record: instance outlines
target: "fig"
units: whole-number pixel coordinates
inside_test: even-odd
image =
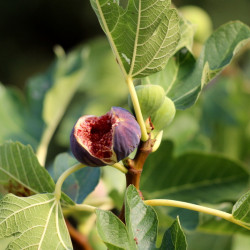
[[[144,120],[145,120],[154,112],[158,109],[159,109],[164,100],[165,96],[165,92],[163,88],[161,86],[157,85],[147,84],[149,85],[140,85],[135,87],[135,88],[139,102]],[[132,111],[134,113],[132,101],[130,95],[128,99],[128,104]]]
[[[212,22],[210,17],[205,10],[201,9],[201,8],[196,6],[188,5],[189,6],[184,6],[180,8],[179,9],[183,16],[196,26],[196,30],[194,38],[195,38],[195,40],[201,43],[204,43],[208,37],[209,37],[212,32]]]
[[[135,118],[129,111],[119,107],[112,107],[110,111],[104,115],[99,117],[91,115],[86,115],[79,118],[72,130],[70,138],[71,149],[73,154],[79,162],[89,166],[99,166],[112,165],[128,156],[139,144],[141,135],[140,127]]]
[[[159,109],[151,115],[151,120],[154,126],[155,132],[158,131],[160,131],[165,127],[170,124],[174,117],[176,112],[175,106],[173,102],[170,98],[166,97],[165,97],[164,101]]]

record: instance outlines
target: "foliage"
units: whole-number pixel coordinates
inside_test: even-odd
[[[230,22],[215,30],[205,43],[198,57],[193,55],[194,26],[172,7],[170,1],[142,1],[138,0],[118,1],[90,0],[91,4],[109,41],[112,51],[105,39],[97,39],[80,46],[67,54],[58,46],[56,60],[46,72],[29,80],[24,92],[0,85],[0,244],[3,249],[73,249],[64,218],[76,220],[78,230],[87,235],[95,249],[101,249],[105,247],[100,238],[109,249],[187,249],[188,244],[190,249],[244,249],[249,243],[250,214],[249,173],[249,147],[250,143],[248,111],[245,107],[250,105],[243,73],[232,62],[236,55],[250,39],[250,27],[238,21]],[[138,150],[128,158],[113,166],[123,172],[111,177],[107,166],[100,168],[83,167],[69,154],[69,136],[76,119],[83,114],[101,115],[114,106],[126,106],[128,91],[130,95],[128,104],[132,109],[144,135]],[[157,131],[160,122],[154,121],[157,133],[151,133],[153,126],[148,118],[162,106],[165,96],[173,100],[177,112],[174,121],[161,132]],[[138,182],[128,183],[124,189],[124,172],[128,180],[140,172],[138,162],[142,162],[140,152],[149,148],[140,179],[140,191]],[[117,217],[116,210],[121,208],[124,200],[124,221]],[[158,199],[169,204],[162,208],[155,204],[160,201],[146,199]],[[93,225],[93,211],[97,217],[97,233]],[[224,70],[228,64],[234,75]],[[137,85],[137,95],[132,81]],[[168,115],[164,109],[161,116]],[[136,166],[132,171],[131,161]]]

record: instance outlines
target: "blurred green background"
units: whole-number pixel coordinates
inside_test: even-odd
[[[22,105],[23,98],[9,90],[1,90],[6,99],[0,100],[0,110],[8,119],[0,120],[0,144],[5,140],[19,140],[25,144],[32,144],[33,148],[37,148],[44,126],[44,122],[41,117],[43,99],[47,89],[56,87],[59,83],[67,87],[68,82],[80,81],[79,88],[70,102],[65,107],[65,112],[49,147],[47,165],[52,162],[57,154],[69,150],[69,135],[74,123],[80,115],[85,114],[101,115],[109,110],[111,106],[126,106],[128,91],[102,31],[88,0],[0,0],[0,82],[9,86],[16,86],[22,90],[28,81],[25,97],[31,98],[31,115],[35,114],[35,117],[29,117]],[[173,140],[175,148],[174,152],[176,156],[188,151],[218,152],[233,159],[242,161],[247,166],[250,162],[250,123],[249,119],[250,95],[250,50],[245,49],[240,53],[229,67],[225,70],[205,88],[197,104],[185,111],[178,111],[173,123],[166,130],[163,138]],[[172,2],[178,7],[192,4],[204,8],[212,19],[214,29],[231,20],[240,20],[250,26],[249,8],[250,0],[226,1],[207,0],[201,1],[196,0],[188,1],[177,0]],[[208,250],[212,249],[225,250],[245,250],[250,239],[238,234],[233,238],[230,234],[222,236],[218,235],[193,234],[189,233],[190,250]],[[122,194],[121,178],[114,178],[115,172],[111,174],[105,169],[104,178],[109,191],[119,190]],[[58,59],[57,63],[47,70],[56,57],[54,51],[55,45],[60,45],[67,53],[78,45],[80,46],[65,58]],[[79,79],[74,80],[74,74],[79,74]],[[92,39],[102,35],[103,39]],[[237,241],[243,242],[238,248]],[[26,138],[26,133],[31,136]]]
[[[0,81],[5,84],[15,85],[22,87],[28,77],[45,70],[54,58],[53,47],[59,44],[67,51],[78,44],[97,36],[103,35],[100,26],[88,0],[56,0],[52,1],[46,0],[0,0]],[[205,9],[211,17],[213,21],[214,28],[230,20],[240,20],[250,25],[249,8],[250,0],[219,0],[206,0],[202,1],[194,0],[177,0],[172,2],[178,7],[191,4],[199,6]]]

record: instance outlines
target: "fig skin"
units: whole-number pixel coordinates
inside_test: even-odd
[[[158,110],[163,103],[165,99],[165,92],[163,88],[159,85],[148,84],[146,85],[139,85],[135,87],[142,114],[145,121],[149,116],[150,116],[156,111]],[[133,113],[135,113],[133,107],[132,101],[130,95],[128,98],[128,104]]]
[[[95,167],[98,166],[112,165],[128,156],[139,145],[141,134],[139,125],[132,114],[125,109],[118,107],[112,107],[108,113],[99,117],[88,115],[79,118],[72,130],[70,138],[71,148],[73,154],[78,161],[86,165]],[[110,126],[110,128],[104,136],[105,137],[99,136],[97,141],[91,140],[93,133],[93,127],[97,128],[102,134],[105,125]],[[99,150],[97,153],[92,150],[96,144],[98,146],[98,150],[102,149],[103,157],[98,157]],[[95,121],[93,126],[88,124],[89,120]],[[86,132],[81,134],[81,129]],[[85,144],[91,145],[89,147]],[[101,144],[102,141],[105,144]]]
[[[152,114],[151,119],[152,122],[156,131],[160,131],[165,127],[171,123],[175,115],[176,111],[176,109],[174,103],[170,98],[166,97],[163,103],[159,109],[154,113]]]

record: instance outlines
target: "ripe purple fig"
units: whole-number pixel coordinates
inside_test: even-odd
[[[128,156],[138,145],[140,141],[141,133],[139,125],[132,114],[128,111],[119,107],[112,107],[108,113],[102,116],[98,117],[91,115],[81,116],[74,126],[70,136],[71,150],[78,161],[89,166],[99,166],[112,165]]]

